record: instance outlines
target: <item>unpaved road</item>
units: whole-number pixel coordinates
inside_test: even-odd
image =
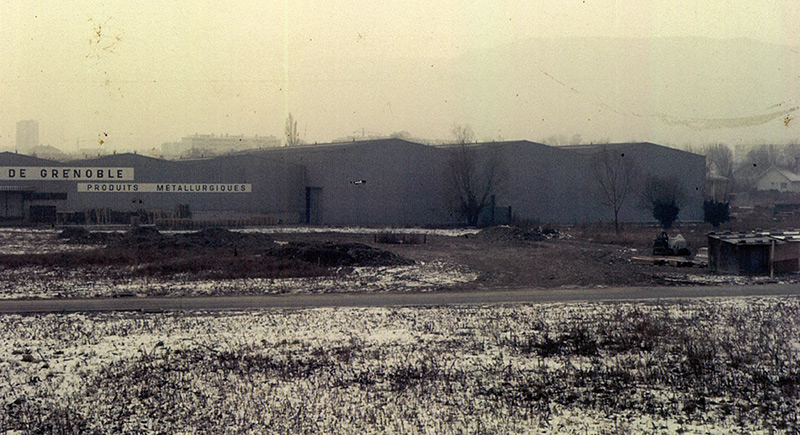
[[[622,301],[648,301],[679,299],[760,296],[800,296],[800,284],[766,284],[764,285],[661,287],[627,287],[592,289],[532,289],[518,288],[472,291],[431,292],[427,293],[363,293],[341,294],[307,294],[252,296],[166,298],[152,297],[79,299],[54,299],[0,300],[0,313],[41,313],[115,311],[144,311],[148,312],[192,310],[241,310],[283,308],[356,307],[402,306],[481,305],[487,304]]]

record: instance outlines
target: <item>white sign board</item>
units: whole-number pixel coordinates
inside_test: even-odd
[[[252,184],[234,183],[236,184],[224,183],[77,183],[77,191],[87,193],[252,193]]]
[[[0,180],[59,181],[130,181],[134,179],[134,168],[130,167],[18,167],[4,166],[0,168]]]

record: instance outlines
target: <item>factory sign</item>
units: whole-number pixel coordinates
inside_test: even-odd
[[[252,193],[252,185],[240,183],[77,183],[77,191],[87,193]]]
[[[134,179],[134,168],[130,167],[28,167],[4,166],[0,168],[0,180],[43,181],[129,181]]]

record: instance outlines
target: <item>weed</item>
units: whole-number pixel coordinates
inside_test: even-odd
[[[12,402],[7,404],[0,417],[0,431],[13,433],[18,431],[24,434],[40,434],[44,433],[60,435],[89,434],[99,434],[100,432],[89,427],[87,422],[75,408],[59,406],[51,401],[31,400],[24,397],[20,397]]]
[[[797,411],[800,407],[800,350],[797,346],[799,300],[789,298],[666,304],[586,304],[492,307],[329,309],[200,314],[25,316],[0,317],[8,349],[14,349],[16,363],[0,360],[2,407],[0,429],[26,433],[47,432],[57,424],[74,432],[135,433],[205,432],[362,433],[519,433],[540,427],[543,432],[606,433],[658,433],[673,430],[749,433],[770,430],[791,434],[800,428]],[[64,375],[47,375],[39,364],[18,362],[27,353],[58,371],[80,362],[75,390],[54,392]]]

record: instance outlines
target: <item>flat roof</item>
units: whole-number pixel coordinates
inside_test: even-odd
[[[769,245],[773,243],[780,245],[790,242],[800,242],[800,232],[796,231],[782,231],[773,230],[769,231],[745,232],[733,233],[735,232],[716,233],[709,233],[707,237],[719,240],[726,243],[741,245]]]
[[[4,186],[0,185],[0,191],[12,192],[21,191],[32,191],[36,190],[34,186]]]

